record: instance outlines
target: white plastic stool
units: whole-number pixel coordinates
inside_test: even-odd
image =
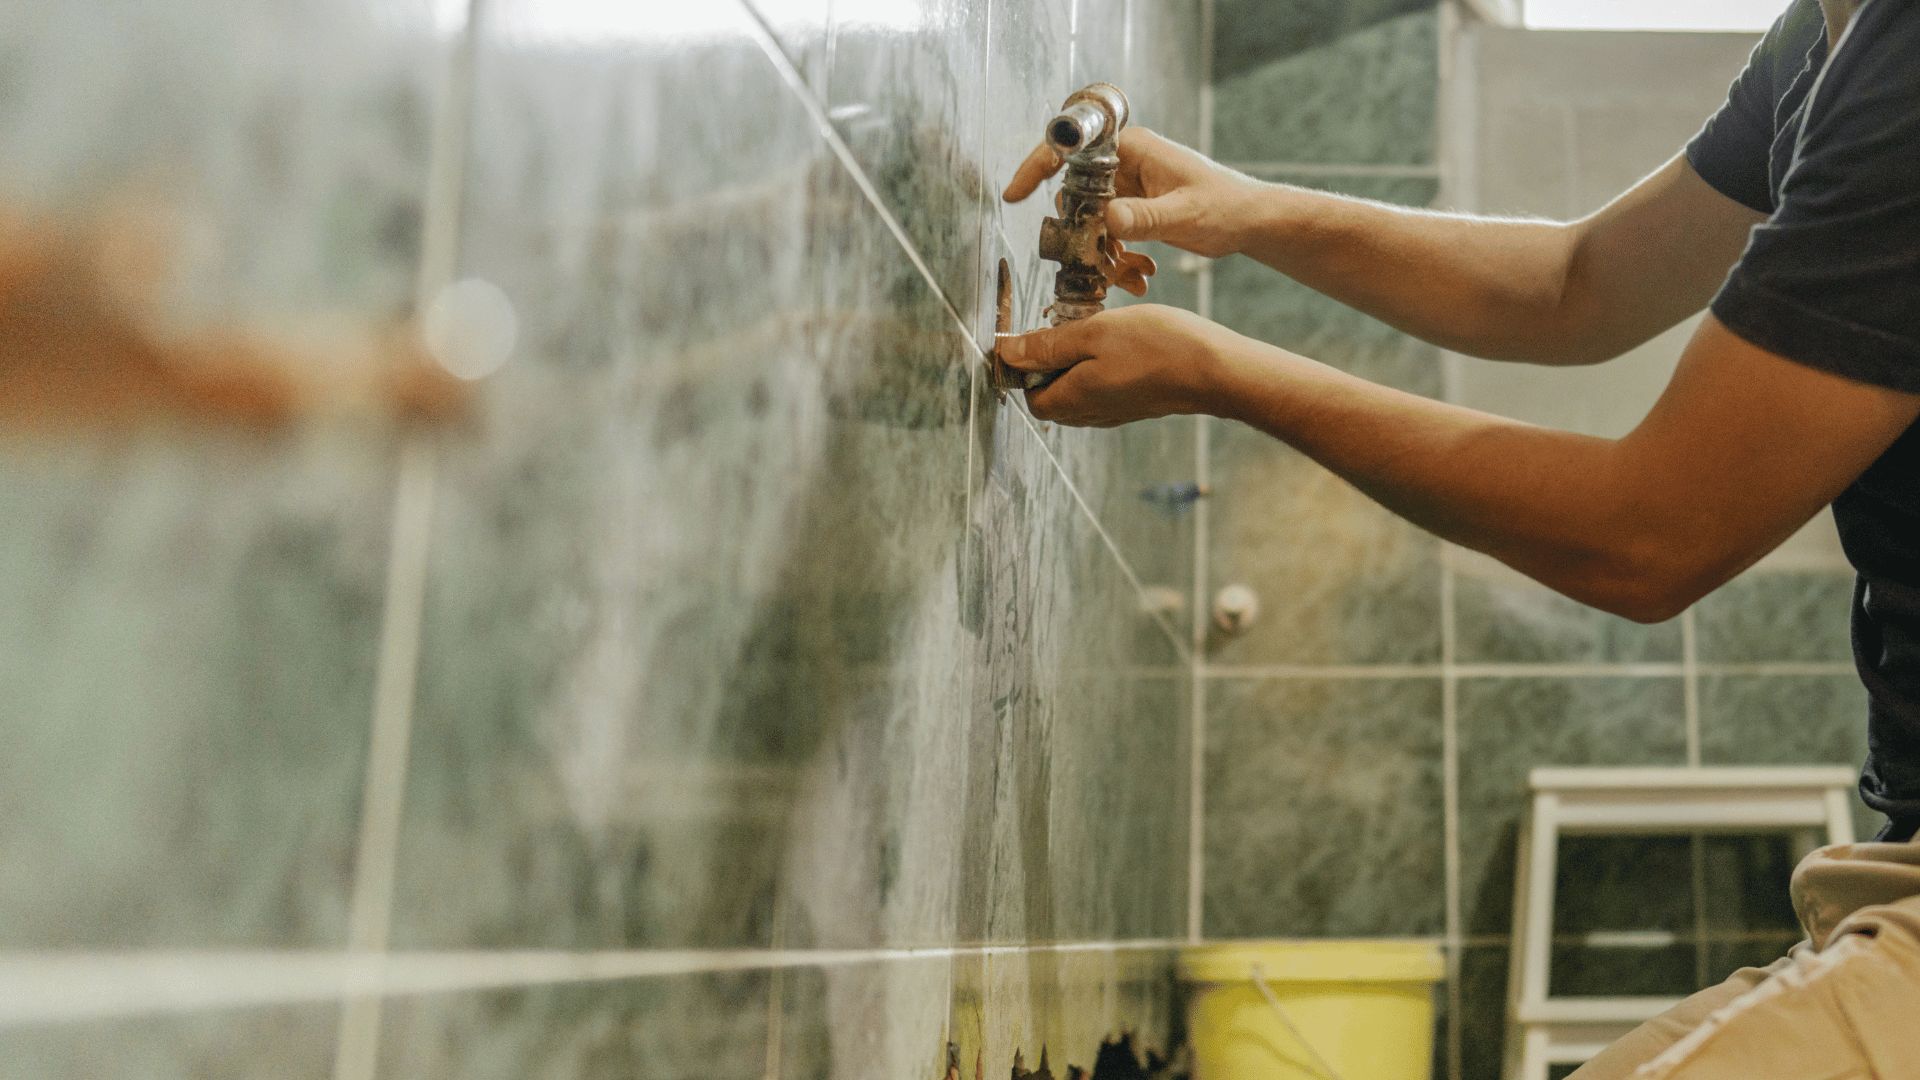
[[[1545,1080],[1550,1064],[1580,1064],[1642,1022],[1672,1007],[1681,999],[1659,997],[1553,998],[1547,997],[1558,843],[1561,834],[1660,834],[1824,827],[1830,844],[1853,841],[1849,795],[1857,780],[1857,770],[1846,766],[1793,766],[1789,767],[1708,767],[1536,768],[1529,775],[1533,803],[1519,843],[1506,1054],[1508,1080]]]

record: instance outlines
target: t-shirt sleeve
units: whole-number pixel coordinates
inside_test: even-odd
[[[1920,5],[1901,0],[1869,0],[1811,92],[1802,139],[1781,188],[1780,203],[1767,222],[1754,228],[1745,252],[1710,307],[1730,330],[1752,343],[1794,361],[1868,383],[1920,394]]]
[[[1717,191],[1763,214],[1773,210],[1769,170],[1770,149],[1774,140],[1775,83],[1786,22],[1796,14],[1792,8],[1771,26],[1730,88],[1728,99],[1686,146],[1686,154],[1692,169]]]

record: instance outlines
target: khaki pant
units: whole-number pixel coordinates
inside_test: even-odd
[[[1813,851],[1795,870],[1791,885],[1794,907],[1809,938],[1766,969],[1743,968],[1720,985],[1700,992],[1630,1033],[1579,1069],[1569,1080],[1800,1080],[1920,1080],[1920,839],[1912,842],[1837,845]]]

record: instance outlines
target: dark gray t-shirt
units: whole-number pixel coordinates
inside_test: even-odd
[[[1753,230],[1747,246],[1710,308],[1739,337],[1788,359],[1867,383],[1920,394],[1920,0],[1873,0],[1861,7],[1830,56],[1817,0],[1797,0],[1760,42],[1723,106],[1686,148],[1690,164],[1710,186],[1770,218]],[[1885,837],[1904,840],[1920,825],[1920,423],[1915,423],[1835,501],[1833,509],[1845,549],[1858,574],[1853,607],[1855,663],[1869,693],[1869,751],[1859,788],[1867,804],[1894,819]]]

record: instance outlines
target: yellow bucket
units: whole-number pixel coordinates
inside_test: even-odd
[[[1255,942],[1190,948],[1182,952],[1182,973],[1194,984],[1189,1006],[1189,1026],[1198,1080],[1423,1080],[1430,1075],[1434,1018],[1433,985],[1444,977],[1444,963],[1437,944],[1417,942],[1370,940]]]

